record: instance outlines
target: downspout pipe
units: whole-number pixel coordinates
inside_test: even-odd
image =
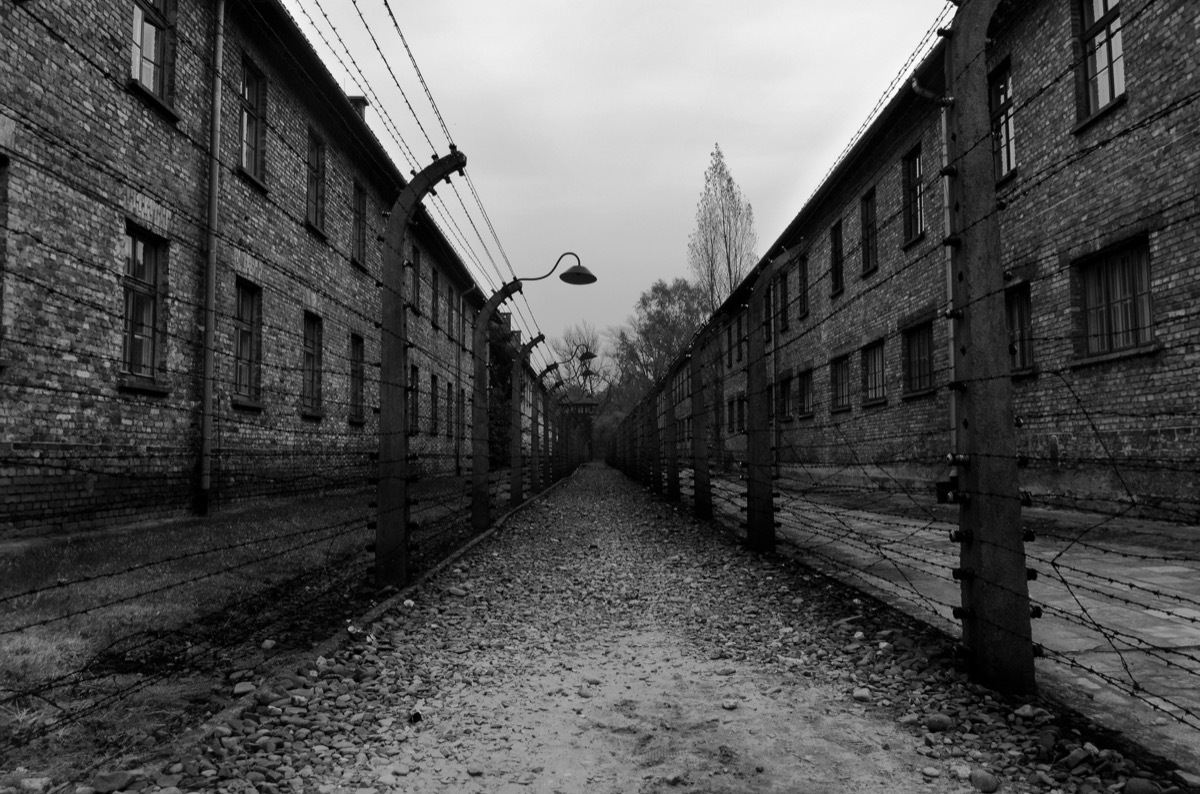
[[[221,134],[225,0],[215,0],[214,15],[214,41],[212,79],[212,98],[210,124],[209,192],[208,196],[204,312],[203,327],[203,374],[201,408],[201,444],[199,464],[199,480],[195,509],[199,515],[208,515],[211,509],[212,493],[212,472],[215,363],[214,359],[217,256],[217,238],[219,219],[220,164],[219,153]]]

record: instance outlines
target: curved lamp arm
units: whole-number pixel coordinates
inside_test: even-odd
[[[583,266],[577,254],[570,251],[562,253],[550,271],[542,276],[531,278],[521,278],[517,281],[535,281],[547,278],[555,272],[565,257],[570,256],[575,258],[576,264],[566,270],[559,278],[569,284],[581,285],[594,283],[597,279],[589,270]]]

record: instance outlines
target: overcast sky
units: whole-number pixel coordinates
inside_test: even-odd
[[[467,185],[457,177],[458,194],[444,187],[426,204],[484,286],[511,279],[500,245],[518,277],[541,276],[564,251],[575,251],[600,280],[589,287],[571,287],[555,279],[528,284],[517,306],[519,324],[554,338],[567,326],[585,320],[601,329],[624,322],[638,296],[655,280],[687,276],[686,249],[711,152],[719,142],[733,177],[754,207],[760,252],[780,235],[897,76],[946,6],[945,0],[749,0],[741,3],[695,0],[388,0],[454,142],[468,156],[467,170],[499,240],[498,247]],[[448,150],[445,136],[381,0],[284,0],[349,95],[361,93],[347,56],[325,18],[326,13],[376,94],[367,118],[406,174],[411,167],[389,128],[393,126],[421,166]],[[356,12],[357,4],[394,73],[394,80]],[[339,65],[317,31],[331,43],[350,70]],[[421,132],[396,83],[402,88],[426,133]],[[304,11],[319,23],[314,31]]]

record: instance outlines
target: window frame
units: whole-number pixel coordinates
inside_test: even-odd
[[[451,414],[453,410],[454,402],[454,384],[447,378],[446,389],[446,409],[447,413],[444,434],[447,439],[453,438],[454,430],[454,425]]]
[[[326,174],[327,146],[324,140],[311,126],[308,130],[308,152],[306,164],[306,173],[307,179],[305,220],[308,228],[319,233],[323,237],[325,233],[326,209]]]
[[[351,262],[365,269],[367,254],[367,221],[366,217],[367,197],[365,188],[356,178],[352,184],[351,227]]]
[[[904,240],[903,246],[907,246],[921,239],[925,232],[923,176],[922,161],[922,147],[919,142],[903,156],[901,161],[902,181],[902,215]]]
[[[300,396],[301,414],[306,418],[321,418],[323,414],[322,392],[323,380],[323,319],[314,312],[306,310],[303,314],[302,336],[301,383]]]
[[[234,366],[232,390],[232,399],[237,407],[260,407],[261,401],[262,292],[262,288],[245,278],[237,277],[235,282],[234,299],[234,310],[232,315],[233,333],[233,358]]]
[[[746,433],[746,422],[747,402],[745,393],[743,392],[738,394],[736,399],[737,421],[737,433]]]
[[[782,268],[777,280],[778,290],[778,331],[782,333],[790,328],[789,316],[790,312],[789,307],[790,300],[789,295],[789,285],[788,272],[789,268],[786,266]]]
[[[886,385],[886,347],[884,338],[880,338],[862,347],[861,351],[862,377],[862,403],[865,407],[886,404],[887,400]]]
[[[409,403],[407,420],[408,432],[409,436],[416,436],[420,434],[419,411],[419,384],[420,380],[419,367],[415,364],[410,364],[409,379],[407,386]]]
[[[348,422],[353,425],[361,425],[365,423],[365,338],[360,334],[351,332],[349,336],[349,373]]]
[[[1124,56],[1124,41],[1120,0],[1073,0],[1072,16],[1076,24],[1077,68],[1076,75],[1079,124],[1083,124],[1122,102],[1126,94],[1126,82]],[[1106,74],[1107,101],[1100,102],[1100,93],[1092,90]],[[1103,46],[1106,51],[1104,68],[1094,68],[1094,56]],[[1089,20],[1094,14],[1096,1],[1107,6],[1099,17]],[[1114,38],[1120,51],[1114,56],[1113,51]]]
[[[430,379],[431,410],[430,419],[430,435],[435,436],[439,434],[439,380],[436,373],[430,372]]]
[[[123,386],[132,388],[149,387],[153,390],[162,385],[163,375],[164,346],[166,337],[165,305],[169,244],[165,238],[127,219],[125,231],[126,244],[124,261],[120,278],[122,290],[122,319],[120,373]],[[142,314],[146,309],[135,311],[137,299],[143,300],[150,313],[149,322],[135,319],[135,314]],[[134,267],[139,244],[143,253],[139,267]],[[135,357],[141,360],[135,363]]]
[[[1031,285],[1027,281],[1010,286],[1005,291],[1005,309],[1006,329],[1008,334],[1010,371],[1015,374],[1027,373],[1035,370],[1036,363],[1032,329],[1032,310]]]
[[[902,331],[903,376],[902,394],[906,397],[918,396],[928,394],[936,390],[934,374],[934,343],[933,320],[914,323]]]
[[[431,309],[430,313],[432,326],[436,329],[440,329],[439,321],[440,317],[440,292],[441,288],[440,279],[440,273],[436,267],[431,267]]]
[[[410,298],[409,301],[411,310],[417,315],[421,315],[421,274],[422,258],[421,249],[413,241],[411,252],[410,264],[411,268]]]
[[[809,315],[810,309],[810,292],[808,257],[803,255],[797,258],[797,294],[796,299],[798,310],[798,319],[804,319]]]
[[[134,0],[130,50],[130,68],[128,85],[150,100],[157,109],[163,111],[172,123],[179,120],[174,108],[175,36],[176,0]],[[156,60],[150,60],[156,73],[150,82],[143,79],[146,60],[146,48],[145,33],[148,26],[156,31],[154,46]]]
[[[745,335],[744,320],[745,316],[744,313],[739,313],[736,318],[736,361],[739,362],[743,361],[744,353]]]
[[[793,386],[794,380],[792,374],[785,374],[780,377],[777,386],[777,393],[776,400],[778,407],[778,414],[781,421],[788,421],[794,419]]]
[[[879,263],[878,256],[878,233],[876,188],[872,186],[860,197],[860,242],[862,262],[862,276],[866,277],[877,271]]]
[[[1148,238],[1143,237],[1108,248],[1075,264],[1079,294],[1080,319],[1077,355],[1084,360],[1100,359],[1131,354],[1155,348],[1152,276]],[[1114,271],[1124,266],[1123,258],[1127,256],[1132,257],[1129,272],[1120,274],[1124,284],[1113,284]],[[1093,283],[1102,292],[1100,305],[1092,304]],[[1093,338],[1104,338],[1104,349],[1093,349]],[[1130,289],[1129,295],[1114,295],[1116,285]],[[1130,335],[1129,343],[1116,344],[1116,335]],[[1122,305],[1127,305],[1132,314],[1123,318],[1118,313]],[[1103,328],[1093,330],[1096,322],[1095,318],[1102,319]],[[1117,328],[1130,319],[1134,321],[1127,329]],[[1095,273],[1098,281],[1091,281]]]
[[[829,233],[830,243],[830,264],[831,296],[835,297],[843,293],[845,285],[844,276],[844,245],[843,222],[841,218],[831,225]]]
[[[800,372],[794,376],[794,390],[795,418],[801,419],[814,417],[815,412],[813,401],[813,370],[810,368]]]
[[[851,379],[850,353],[831,358],[829,367],[830,377],[830,414],[845,412],[852,410],[853,402]]]
[[[994,177],[997,184],[1004,181],[1015,175],[1017,167],[1015,140],[1015,126],[1011,62],[1007,59],[988,75],[988,89],[990,120],[992,134]]]
[[[239,97],[239,171],[254,182],[258,187],[265,189],[266,170],[267,82],[265,74],[248,56],[244,56],[241,87]]]

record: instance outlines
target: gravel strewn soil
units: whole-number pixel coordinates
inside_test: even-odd
[[[218,723],[203,742],[172,749],[168,757],[108,769],[65,791],[358,792],[731,792],[962,791],[1163,792],[1187,782],[1159,759],[1130,757],[1042,702],[1007,701],[966,683],[953,664],[949,641],[907,618],[781,556],[766,560],[746,553],[719,529],[682,516],[609,469],[589,465],[559,491],[515,515],[495,534],[367,625],[351,627],[350,640],[339,651],[269,678],[229,682],[230,692],[246,696],[246,707]]]

